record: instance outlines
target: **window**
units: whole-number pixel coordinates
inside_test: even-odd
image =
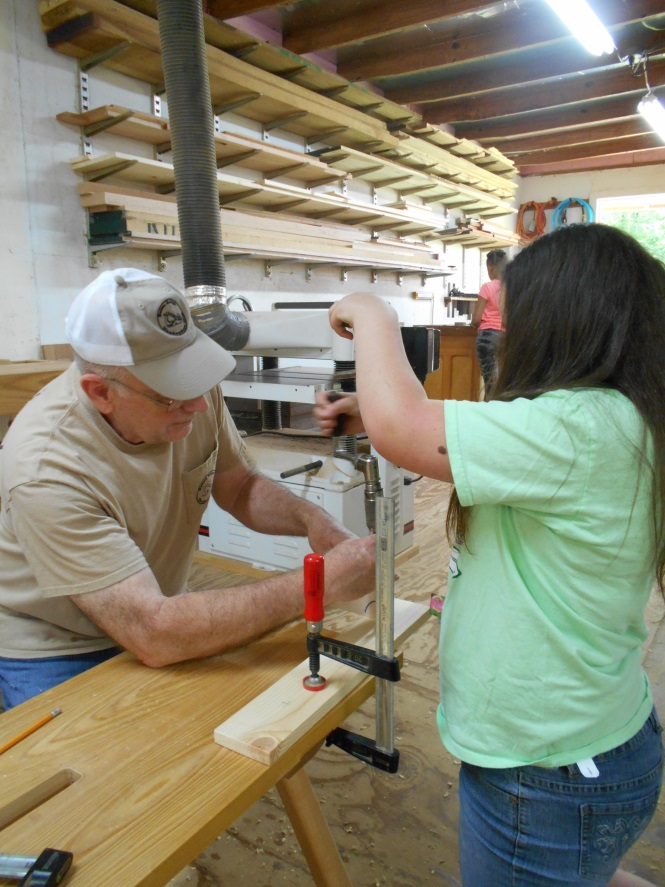
[[[658,194],[603,198],[598,198],[596,208],[598,222],[614,226],[631,235],[656,257],[665,262],[665,193]]]

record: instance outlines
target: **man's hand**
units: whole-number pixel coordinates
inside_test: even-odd
[[[329,603],[348,601],[353,600],[373,590],[375,586],[375,562],[376,536],[368,536],[344,541],[328,552],[325,557],[325,601]]]
[[[359,410],[357,397],[354,393],[336,392],[336,394],[342,394],[337,399],[330,401],[327,392],[317,392],[313,414],[323,433],[330,436],[335,432],[338,421],[342,419],[342,434],[351,435],[364,431],[362,420]]]
[[[301,514],[306,525],[308,542],[314,553],[325,554],[339,544],[349,540],[357,538],[355,534],[339,523],[328,513],[311,503],[301,503]]]

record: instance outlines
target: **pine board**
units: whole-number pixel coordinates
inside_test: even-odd
[[[303,678],[310,674],[308,658],[214,730],[214,739],[216,743],[267,765],[273,763],[282,755],[314,724],[337,704],[352,689],[368,679],[366,675],[341,663],[321,657],[321,672],[329,682],[324,690],[316,692],[307,691],[302,685]],[[428,608],[415,602],[395,599],[395,644],[399,644],[424,623],[429,614]],[[374,630],[351,642],[374,649]],[[305,650],[305,636],[303,632],[303,646]],[[345,632],[344,639],[349,639]]]
[[[218,172],[217,177],[221,205],[237,203],[247,206],[253,206],[279,213],[297,209],[298,214],[317,218],[332,217],[347,224],[368,226],[375,230],[391,230],[406,234],[431,234],[441,229],[444,223],[443,217],[423,208],[412,207],[407,211],[389,206],[363,203],[335,194],[314,191],[284,183],[254,181]],[[75,158],[69,163],[74,172],[89,181],[118,178],[129,183],[164,189],[175,189],[175,176],[172,164],[134,156],[120,151],[94,157],[83,156]]]

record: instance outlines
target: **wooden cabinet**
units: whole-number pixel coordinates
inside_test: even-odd
[[[424,386],[429,398],[444,400],[448,399],[476,401],[481,400],[481,384],[482,378],[476,352],[476,330],[470,327],[460,326],[438,326],[441,335],[440,344],[440,361],[439,368],[427,376]]]

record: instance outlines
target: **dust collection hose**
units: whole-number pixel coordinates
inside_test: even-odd
[[[162,57],[171,132],[178,216],[181,237],[184,283],[190,309],[196,325],[227,350],[240,350],[249,339],[249,324],[246,318],[227,309],[226,302],[226,285],[219,200],[212,104],[208,74],[201,0],[156,0]]]

